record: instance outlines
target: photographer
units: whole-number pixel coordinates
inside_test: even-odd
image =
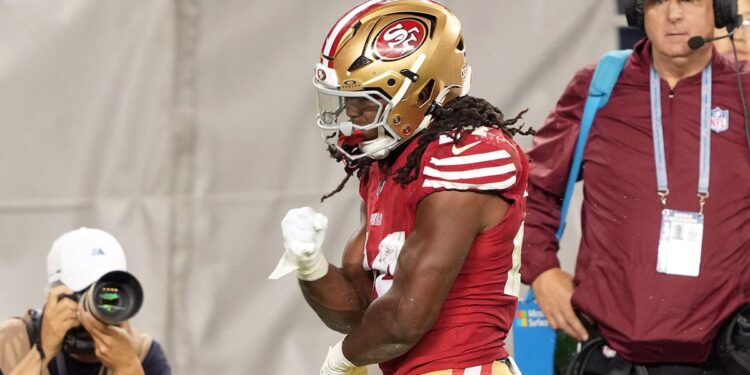
[[[96,318],[90,308],[84,308],[82,303],[77,302],[86,291],[103,276],[113,271],[126,271],[126,260],[121,246],[113,236],[99,229],[81,228],[64,234],[54,242],[47,258],[49,291],[44,311],[30,310],[23,317],[10,319],[0,323],[0,374],[16,375],[29,374],[69,375],[110,374],[120,375],[141,374],[171,374],[171,369],[161,345],[149,336],[138,331],[126,320],[116,324],[107,324]],[[136,312],[141,302],[138,301],[132,315]]]

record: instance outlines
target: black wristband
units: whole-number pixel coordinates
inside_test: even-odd
[[[43,349],[42,344],[42,330],[43,326],[44,310],[43,310],[38,319],[39,325],[38,332],[35,332],[35,336],[34,339],[36,348],[40,356],[42,362],[45,360],[46,356]],[[45,308],[46,310],[46,305]]]
[[[43,362],[45,357],[44,353],[44,349],[42,349],[42,344],[41,346],[38,342],[37,344],[33,346],[36,346],[36,351],[40,352],[39,353],[39,357],[41,357]]]

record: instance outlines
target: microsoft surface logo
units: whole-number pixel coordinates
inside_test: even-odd
[[[527,311],[525,310],[518,310],[516,313],[516,317],[517,323],[521,325],[521,327],[528,327],[528,318]]]

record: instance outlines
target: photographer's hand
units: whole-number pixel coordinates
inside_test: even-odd
[[[45,354],[45,360],[48,361],[55,357],[60,351],[65,334],[71,329],[80,325],[77,315],[78,304],[74,299],[62,297],[65,295],[69,295],[74,292],[62,284],[51,289],[48,295],[48,299],[44,309],[41,327],[41,340],[42,348]]]
[[[144,373],[142,366],[137,356],[135,335],[133,329],[128,322],[123,322],[121,327],[111,325],[107,325],[99,321],[92,315],[79,306],[78,311],[80,320],[84,327],[91,335],[95,343],[95,354],[106,368],[112,370],[115,375],[143,375]]]
[[[43,358],[35,343],[24,358],[12,370],[9,375],[37,375],[43,372],[49,362],[58,354],[61,349],[63,340],[68,330],[80,324],[77,317],[77,304],[74,300],[60,296],[72,294],[72,291],[64,286],[58,286],[51,289],[48,295],[48,299],[44,309],[40,335],[42,350],[40,351],[45,354]]]

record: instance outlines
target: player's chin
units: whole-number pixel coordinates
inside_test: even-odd
[[[371,141],[377,138],[378,137],[378,133],[377,129],[369,129],[371,130],[367,130],[363,131],[363,140],[366,141]]]

